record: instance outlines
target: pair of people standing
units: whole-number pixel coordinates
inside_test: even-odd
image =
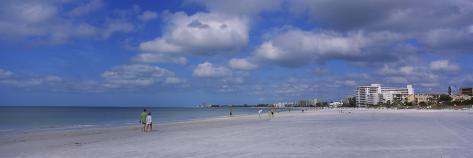
[[[143,126],[143,132],[150,132],[152,129],[152,119],[151,112],[147,112],[147,111],[145,108],[142,113],[140,115],[140,121]]]

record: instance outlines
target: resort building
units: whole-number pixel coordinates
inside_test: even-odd
[[[294,106],[294,103],[292,102],[276,102],[278,103],[274,103],[273,106],[273,107],[280,108],[289,107]]]
[[[460,95],[464,95],[473,96],[473,88],[471,87],[467,88],[460,88]]]
[[[407,96],[412,95],[414,94],[414,90],[412,85],[407,85],[406,88],[383,87],[379,84],[372,84],[369,86],[361,86],[357,88],[356,93],[356,103],[358,107],[366,107],[370,105],[375,105],[383,103],[392,103],[397,100],[401,101],[405,99]]]
[[[309,100],[299,100],[297,104],[299,106],[304,107],[313,106],[317,106],[315,105],[319,102],[318,101],[317,99],[311,99]]]
[[[411,94],[413,95],[409,95],[405,98],[407,102],[413,103],[417,105],[422,102],[427,103],[431,102],[432,101],[436,100],[436,95],[428,94]]]
[[[412,95],[414,94],[414,90],[412,85],[407,85],[406,88],[401,88],[385,87],[381,87],[381,91],[383,98],[383,103],[385,103],[389,101],[391,103],[396,100],[404,100],[408,95]]]
[[[370,105],[376,105],[382,102],[381,87],[381,85],[379,84],[372,84],[369,86],[359,86],[356,92],[356,103],[358,107],[366,107]]]
[[[453,95],[449,96],[452,98],[452,101],[462,101],[471,100],[472,98],[472,96],[468,95]]]

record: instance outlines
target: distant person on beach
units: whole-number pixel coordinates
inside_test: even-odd
[[[230,109],[230,113],[229,114],[231,118],[232,115],[232,111],[233,111],[231,107]]]
[[[146,131],[150,132],[151,130],[152,132],[152,119],[151,112],[149,112],[146,117]]]
[[[140,115],[140,124],[141,122],[143,132],[145,131],[146,127],[146,118],[148,114],[147,110],[145,108],[142,113]]]
[[[261,114],[263,111],[261,108],[258,112],[259,118],[261,118]]]

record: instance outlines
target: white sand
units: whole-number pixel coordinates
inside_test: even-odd
[[[448,158],[473,157],[473,111],[424,111],[410,110],[404,111],[382,110],[355,110],[350,113],[340,113],[336,110],[322,110],[324,111],[294,112],[277,114],[273,120],[259,120],[257,116],[248,116],[216,119],[159,125],[153,133],[142,133],[138,127],[125,127],[42,132],[0,135],[0,158],[19,157],[43,157],[47,158],[78,157],[94,158],[99,157],[129,158],[134,157],[163,157],[167,158],[194,157],[319,157],[352,157],[375,158],[383,157]]]

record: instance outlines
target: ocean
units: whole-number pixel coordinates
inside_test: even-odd
[[[143,109],[142,107],[0,107],[0,133],[16,131],[42,130],[55,129],[89,128],[92,127],[106,127],[139,124],[139,116]],[[227,116],[229,115],[229,108],[201,108],[179,107],[154,107],[145,109],[152,113],[154,124],[185,121],[192,120],[209,118]],[[259,109],[268,110],[264,108],[248,108],[232,107],[233,115],[243,115],[256,114]]]

